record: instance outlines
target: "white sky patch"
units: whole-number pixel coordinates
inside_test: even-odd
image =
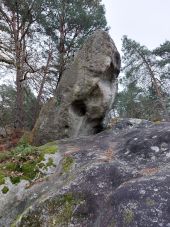
[[[127,35],[127,36],[144,45],[151,49],[157,47],[166,40],[170,40],[170,15],[169,11],[170,7],[170,0],[101,0],[105,6],[106,10],[106,16],[108,24],[111,28],[110,33],[119,51],[121,51],[121,39],[123,35]]]

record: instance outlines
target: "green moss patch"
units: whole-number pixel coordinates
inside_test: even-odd
[[[5,194],[9,191],[9,188],[6,186],[4,186],[2,190],[2,193]]]
[[[57,147],[56,142],[52,142],[48,143],[44,145],[39,147],[39,150],[44,154],[55,154],[57,151]]]
[[[63,160],[62,165],[64,172],[69,172],[69,171],[71,168],[74,162],[74,159],[71,157],[65,157]]]
[[[19,176],[11,176],[10,179],[13,184],[18,184],[20,181],[21,180]]]
[[[3,154],[0,154],[0,185],[5,184],[5,177],[9,177],[11,181],[13,184],[17,184],[23,179],[31,181],[38,178],[38,177],[42,176],[42,168],[46,167],[47,168],[51,166],[55,166],[51,157],[49,158],[47,163],[45,164],[41,162],[45,160],[45,155],[48,154],[53,154],[57,152],[57,147],[56,143],[50,143],[45,145],[38,148],[30,145],[23,139],[16,148],[10,151]]]
[[[5,184],[5,175],[4,174],[0,172],[0,185]]]
[[[46,164],[47,167],[52,167],[50,166],[56,167],[56,164],[55,166],[54,162],[52,158],[49,158],[47,163]]]
[[[48,222],[48,226],[69,226],[73,217],[77,219],[77,215],[75,212],[75,208],[84,203],[84,200],[82,195],[78,193],[74,194],[70,192],[63,195],[59,195],[52,198],[48,198],[47,200],[41,202],[38,207],[35,208],[37,209],[27,209],[27,212],[20,214],[11,226],[11,227],[18,226],[42,226]],[[46,214],[48,214],[47,217],[47,221],[46,219],[44,224],[44,218],[46,218]]]
[[[71,193],[69,194],[67,194],[60,197],[57,202],[58,207],[60,207],[59,211],[53,220],[53,223],[63,225],[68,225],[71,220],[71,219],[73,215],[74,207],[79,203],[81,202],[79,200],[75,200],[75,199]]]
[[[124,223],[127,225],[129,225],[133,222],[134,218],[134,214],[132,210],[128,209],[127,208],[124,212],[123,217]]]

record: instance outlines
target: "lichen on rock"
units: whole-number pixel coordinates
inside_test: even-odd
[[[11,225],[19,227],[28,226],[38,226],[42,227],[49,226],[97,226],[101,227],[106,226],[126,226],[130,227],[137,226],[150,226],[159,227],[160,225],[167,226],[169,222],[169,211],[168,209],[170,196],[169,191],[170,174],[169,173],[169,163],[170,135],[170,123],[150,124],[145,127],[140,124],[135,127],[127,128],[125,123],[115,134],[113,129],[88,137],[74,139],[62,140],[41,146],[40,149],[43,152],[52,152],[48,157],[46,164],[51,171],[47,171],[43,177],[34,181],[28,187],[26,182],[22,181],[16,185],[11,186],[11,183],[0,185],[0,215],[0,226],[9,226]],[[160,147],[166,143],[166,149],[159,150],[151,149],[151,147]],[[54,154],[53,147],[57,143],[56,153]],[[10,189],[7,191],[4,185]],[[123,131],[123,126],[127,129]]]
[[[16,148],[8,152],[7,151],[5,156],[0,156],[0,185],[5,185],[6,181],[6,178],[9,178],[12,184],[16,185],[20,183],[21,180],[25,180],[32,181],[41,177],[46,173],[49,167],[56,167],[55,163],[56,159],[55,155],[58,151],[56,142],[46,144],[46,145],[39,147],[34,147],[24,142],[23,144],[19,144]]]

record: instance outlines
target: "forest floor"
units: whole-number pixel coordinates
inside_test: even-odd
[[[18,143],[24,132],[21,130],[11,130],[13,131],[9,134],[5,136],[1,136],[0,139],[0,151],[1,153],[16,147]]]

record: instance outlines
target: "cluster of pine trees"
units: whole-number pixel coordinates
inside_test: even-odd
[[[42,104],[49,96],[54,94],[63,72],[67,64],[74,56],[74,54],[83,42],[85,38],[91,34],[97,29],[101,28],[107,30],[107,25],[105,15],[105,9],[100,0],[23,0],[1,0],[0,5],[0,80],[6,78],[5,75],[14,76],[9,79],[14,79],[14,86],[10,86],[1,85],[0,94],[0,125],[11,122],[15,128],[32,127],[37,117]]]
[[[101,0],[16,0],[1,0],[0,5],[0,105],[0,127],[7,125],[20,129],[33,127],[42,105],[49,97],[55,94],[58,84],[67,65],[73,58],[75,54],[86,38],[99,28],[108,30],[105,14],[105,10]],[[125,117],[145,118],[151,120],[170,120],[170,41],[167,41],[152,51],[138,43],[124,36],[122,42],[123,62],[122,71],[123,73],[119,81],[123,90],[118,94],[114,108],[116,116]]]
[[[140,44],[135,41],[130,39],[125,35],[122,40],[122,50],[123,54],[122,61],[123,64],[122,69],[123,75],[120,80],[120,85],[121,83],[124,89],[118,94],[115,106],[115,114],[122,117],[139,118],[147,119],[153,121],[159,121],[163,120],[168,121],[170,120],[170,41],[166,41],[158,47],[153,50],[149,50],[147,47]]]

